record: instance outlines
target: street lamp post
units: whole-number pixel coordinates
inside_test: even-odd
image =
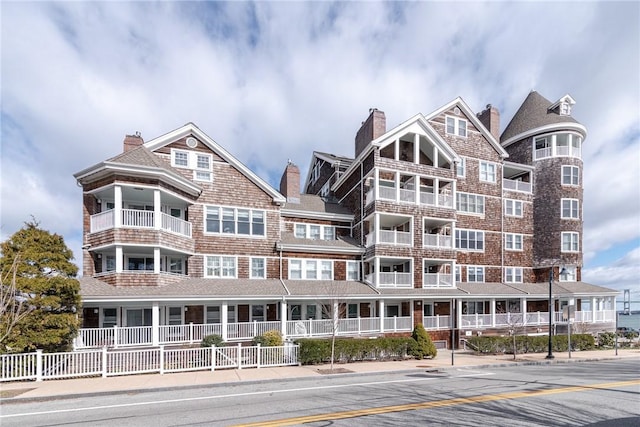
[[[552,321],[553,317],[553,301],[552,296],[553,274],[553,270],[556,265],[563,261],[556,261],[551,265],[549,273],[549,299],[548,303],[549,307],[549,319],[548,342],[548,354],[545,359],[554,359],[554,356],[552,352],[552,329],[553,325]],[[560,272],[559,271],[559,276],[565,274],[566,270],[563,266]]]

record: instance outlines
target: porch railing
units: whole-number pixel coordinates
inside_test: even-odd
[[[376,274],[374,273],[366,275],[365,279],[371,283],[375,285],[380,286],[403,287],[404,288],[411,287],[413,277],[412,273],[390,272],[379,272],[377,280],[376,279]]]
[[[448,235],[436,234],[423,234],[423,246],[428,247],[435,247],[451,249],[452,247],[452,237]]]
[[[398,245],[412,245],[411,233],[407,232],[388,230],[378,230],[378,239],[376,240],[375,236],[375,232],[370,233],[367,237],[367,246],[380,243]]]
[[[123,227],[142,228],[155,228],[155,212],[153,211],[130,209],[121,209],[122,216],[121,219]],[[192,227],[191,223],[161,212],[160,219],[160,227],[162,230],[182,235],[188,237],[192,237]],[[115,210],[112,209],[107,211],[92,215],[90,218],[90,232],[93,233],[115,227]]]
[[[217,347],[176,349],[166,349],[162,346],[158,348],[130,350],[114,350],[108,351],[106,347],[96,350],[89,350],[80,352],[44,353],[40,349],[34,353],[0,355],[0,381],[36,380],[55,379],[92,376],[100,376],[105,377],[149,373],[181,372],[199,370],[213,370],[222,368],[265,367],[298,365],[299,346],[291,344],[275,347],[249,346]]]
[[[430,330],[434,330],[449,329],[451,325],[451,315],[437,315],[435,316],[423,316],[423,325],[425,329]]]
[[[532,191],[532,183],[515,180],[507,179],[503,179],[503,189],[510,190],[531,193]]]
[[[423,273],[423,288],[449,288],[454,286],[452,279],[452,274],[436,273]]]

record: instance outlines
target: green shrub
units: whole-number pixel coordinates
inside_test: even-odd
[[[478,353],[487,354],[497,354],[506,353],[513,354],[513,337],[485,336],[479,336],[477,337],[470,337],[467,341],[469,347]],[[523,353],[542,353],[548,351],[548,335],[542,335],[540,336],[520,336],[516,337],[516,349],[518,354]],[[595,340],[593,336],[589,334],[571,334],[571,346],[572,350],[590,350],[594,348],[595,344]],[[552,351],[563,352],[568,351],[568,339],[566,335],[557,335],[552,337]]]
[[[615,333],[611,332],[606,332],[598,334],[598,346],[601,347],[605,348],[610,347],[614,347],[615,345]]]
[[[435,358],[437,354],[437,350],[430,337],[424,328],[422,324],[417,324],[414,329],[412,333],[412,337],[415,342],[409,350],[410,354],[414,356],[417,359],[422,359],[426,357],[431,358]]]
[[[268,330],[263,335],[255,337],[252,341],[252,344],[255,345],[259,344],[262,346],[283,346],[283,340],[281,332],[277,330]]]
[[[212,334],[204,337],[201,343],[201,347],[210,347],[214,345],[216,346],[220,346],[224,345],[224,342],[221,336],[216,334]]]
[[[335,361],[341,363],[346,363],[367,360],[394,360],[403,359],[406,355],[411,344],[416,341],[409,337],[381,337],[373,339],[341,338],[336,339],[335,344]],[[331,339],[300,339],[295,342],[300,346],[299,353],[299,359],[300,363],[305,365],[312,364],[329,363],[331,356]]]

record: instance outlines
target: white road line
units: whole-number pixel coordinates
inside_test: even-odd
[[[385,384],[427,381],[434,380],[438,378],[416,378],[412,379],[382,381],[337,385],[308,387],[291,389],[262,391],[211,396],[164,400],[122,404],[98,406],[47,411],[0,415],[0,418],[10,418],[39,415],[66,413],[107,409],[120,408],[182,402],[220,399],[225,398],[262,395],[269,394],[288,393],[313,390],[328,389],[333,389],[351,387],[378,385]]]

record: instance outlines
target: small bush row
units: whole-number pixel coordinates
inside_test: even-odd
[[[410,348],[415,345],[415,339],[408,337],[383,337],[372,339],[344,338],[337,338],[335,341],[335,362],[340,363],[345,363],[368,360],[398,360],[406,358],[409,353]],[[299,353],[299,361],[302,365],[329,363],[331,360],[331,339],[300,339],[295,342],[300,346]]]
[[[478,353],[497,354],[501,353],[514,354],[514,348],[513,337],[486,336],[470,337],[468,340],[469,347]],[[515,342],[515,350],[517,354],[528,353],[539,353],[548,351],[548,336],[517,336]],[[595,348],[596,344],[595,338],[590,334],[571,334],[571,350],[590,350]],[[568,351],[568,337],[565,335],[557,335],[552,337],[552,351],[561,352]]]

